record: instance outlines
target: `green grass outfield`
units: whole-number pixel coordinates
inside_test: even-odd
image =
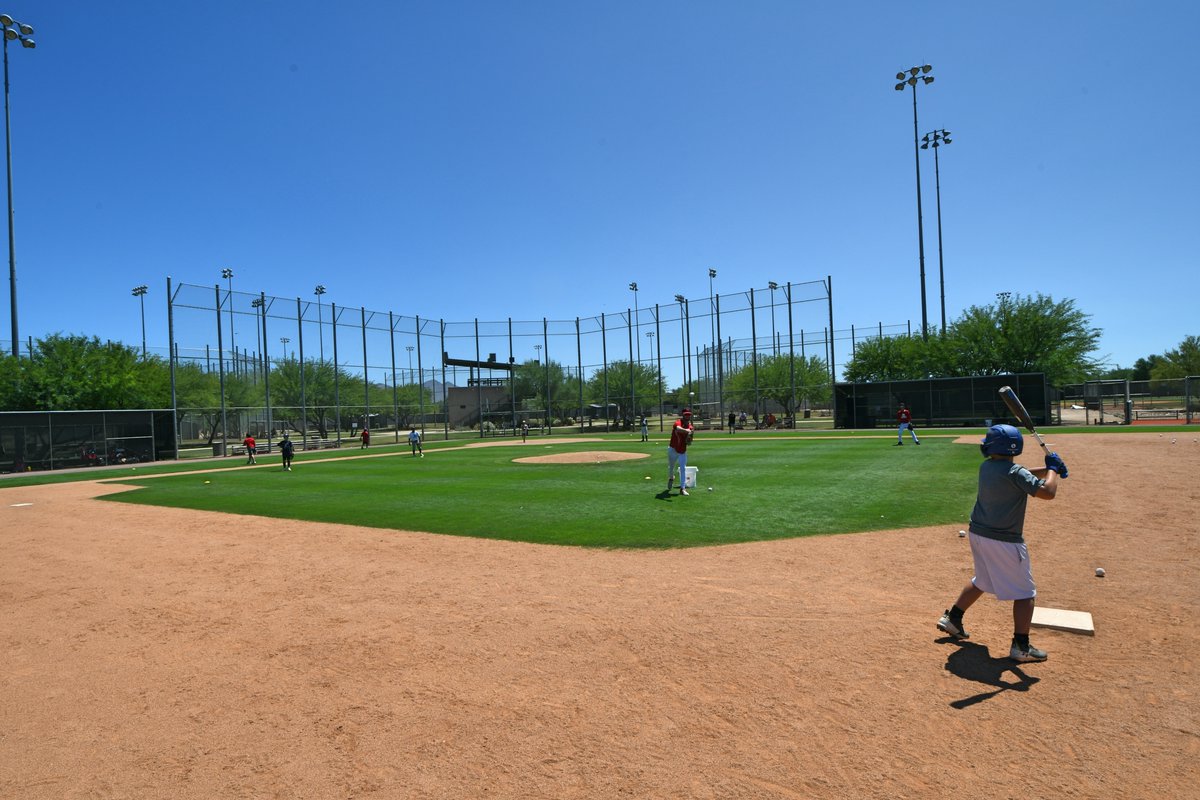
[[[428,447],[426,459],[413,458],[402,450],[384,457],[348,458],[297,463],[289,474],[272,464],[250,469],[158,477],[130,492],[107,496],[107,500],[448,534],[589,547],[671,548],[941,524],[964,526],[974,498],[979,449],[953,443],[953,436],[926,435],[921,446],[895,447],[891,436],[730,436],[716,433],[700,436],[688,454],[698,468],[700,485],[689,497],[663,496],[666,469],[665,438],[642,444],[623,437],[588,443],[542,444],[532,441],[524,447]],[[649,459],[577,464],[518,464],[516,458],[593,450],[648,453]]]

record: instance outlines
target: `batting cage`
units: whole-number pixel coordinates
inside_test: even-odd
[[[533,432],[633,429],[644,415],[660,432],[683,406],[694,406],[703,425],[722,427],[730,414],[749,425],[786,427],[811,416],[830,415],[837,349],[862,337],[858,329],[834,329],[832,278],[695,298],[676,295],[673,302],[640,305],[636,284],[630,284],[634,306],[623,312],[564,320],[446,321],[329,303],[323,286],[308,300],[234,291],[232,286],[167,285],[172,392],[182,441],[217,454],[251,432],[267,450],[286,431],[305,448],[336,447],[367,427],[374,442],[401,441],[414,426],[427,435],[460,436],[517,435],[525,422]],[[888,325],[886,335],[902,335],[905,325]]]
[[[146,462],[176,458],[175,434],[172,409],[158,410],[16,412],[0,412],[0,472],[19,472]]]
[[[898,405],[903,402],[910,411],[915,425],[929,427],[985,427],[1002,422],[1017,424],[998,393],[1001,387],[1010,386],[1022,401],[1036,425],[1047,425],[1054,421],[1051,408],[1054,393],[1042,373],[944,378],[903,381],[863,383],[838,383],[835,388],[835,428],[871,428],[896,426]]]

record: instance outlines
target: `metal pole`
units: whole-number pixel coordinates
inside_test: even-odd
[[[146,360],[147,354],[145,323],[144,303],[145,291],[139,293],[141,316],[142,344],[143,360]]]
[[[341,443],[340,389],[340,366],[338,356],[336,304],[331,303],[331,317],[333,352],[333,362],[335,397],[335,420],[337,429],[336,438],[339,448]]]
[[[169,360],[171,403],[173,418],[174,459],[179,460],[178,410],[176,372],[177,355],[175,350],[173,320],[173,302],[171,277],[167,275],[167,289],[166,293],[168,317]]]
[[[584,433],[583,384],[582,361],[581,343],[580,320],[577,316],[575,321],[577,344],[577,360],[578,378],[579,408],[580,432]]]
[[[720,316],[719,309],[720,300],[719,295],[716,295],[714,309],[717,342],[716,363],[717,387],[719,411],[720,417],[725,417],[724,404],[723,383],[724,371],[720,352],[721,346]]]
[[[267,306],[265,300],[265,292],[260,292],[260,299],[263,371],[264,385],[264,400],[266,408],[266,422],[268,450],[272,447],[273,425],[269,385],[270,363],[268,352],[267,325]]]
[[[5,115],[7,182],[8,214],[8,230],[10,273],[11,337],[14,358],[19,358],[18,312],[15,261],[15,246],[12,169],[8,59],[7,50],[8,37],[4,35],[3,40]],[[7,34],[7,28],[3,33]]]
[[[830,331],[829,342],[829,361],[831,381],[831,390],[836,382],[835,357],[833,338],[834,334],[834,323],[832,293],[832,276],[828,275],[826,284],[828,301],[829,331]]]
[[[422,373],[422,379],[417,381],[418,401],[418,412],[421,419],[421,432],[423,436],[425,431],[424,418],[424,410],[423,401],[424,397],[423,388],[423,378],[422,355],[420,332],[421,328],[419,315],[415,319],[415,324],[414,328],[416,333],[417,371]]]
[[[305,369],[303,347],[303,333],[301,299],[297,297],[298,352],[299,356],[298,364],[300,381],[301,397],[301,418],[302,450],[308,450],[307,423],[307,407],[306,392]]]
[[[217,304],[216,312],[217,316],[218,338],[219,373],[222,426],[222,437],[221,456],[227,456],[227,420],[225,400],[225,374],[223,360],[223,340],[220,316],[220,291],[219,284],[214,285]]]
[[[394,325],[394,318],[393,313],[389,310],[389,335],[391,366],[391,373],[393,401],[393,412],[394,442],[398,444],[399,438],[398,401],[396,379]]]
[[[543,321],[543,344],[546,357],[544,368],[544,376],[547,408],[546,415],[546,430],[547,434],[552,433],[552,395],[550,381],[550,372],[549,368],[550,358],[548,344],[548,321],[544,316]]]
[[[634,363],[634,349],[632,323],[632,316],[630,316],[628,321],[627,330],[629,338],[629,369],[631,400],[631,405],[629,411],[630,415],[637,414]],[[627,314],[631,313],[627,308]],[[629,419],[632,421],[632,415]]]
[[[365,307],[360,307],[360,312],[363,352],[364,366],[364,404],[363,431],[370,431],[369,419],[370,415],[369,392],[369,376],[367,350]]]
[[[939,270],[940,305],[941,315],[941,333],[945,335],[947,326],[946,315],[944,279],[942,228],[940,204],[940,172],[937,145],[934,149],[935,162],[935,179],[937,218],[938,241]]]

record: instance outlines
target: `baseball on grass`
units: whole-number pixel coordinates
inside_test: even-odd
[[[709,486],[711,487],[708,487],[707,491],[711,492],[713,491],[713,487]]]
[[[211,481],[205,479],[204,484],[206,484],[206,485],[211,483]]]
[[[1097,577],[1105,577],[1105,570],[1099,567],[1095,569],[1095,573]]]

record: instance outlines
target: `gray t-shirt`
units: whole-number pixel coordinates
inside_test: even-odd
[[[1023,543],[1023,525],[1028,497],[1035,495],[1045,482],[1020,465],[1006,459],[988,459],[980,466],[977,501],[972,512],[969,528],[971,532],[986,538],[1015,543]]]

